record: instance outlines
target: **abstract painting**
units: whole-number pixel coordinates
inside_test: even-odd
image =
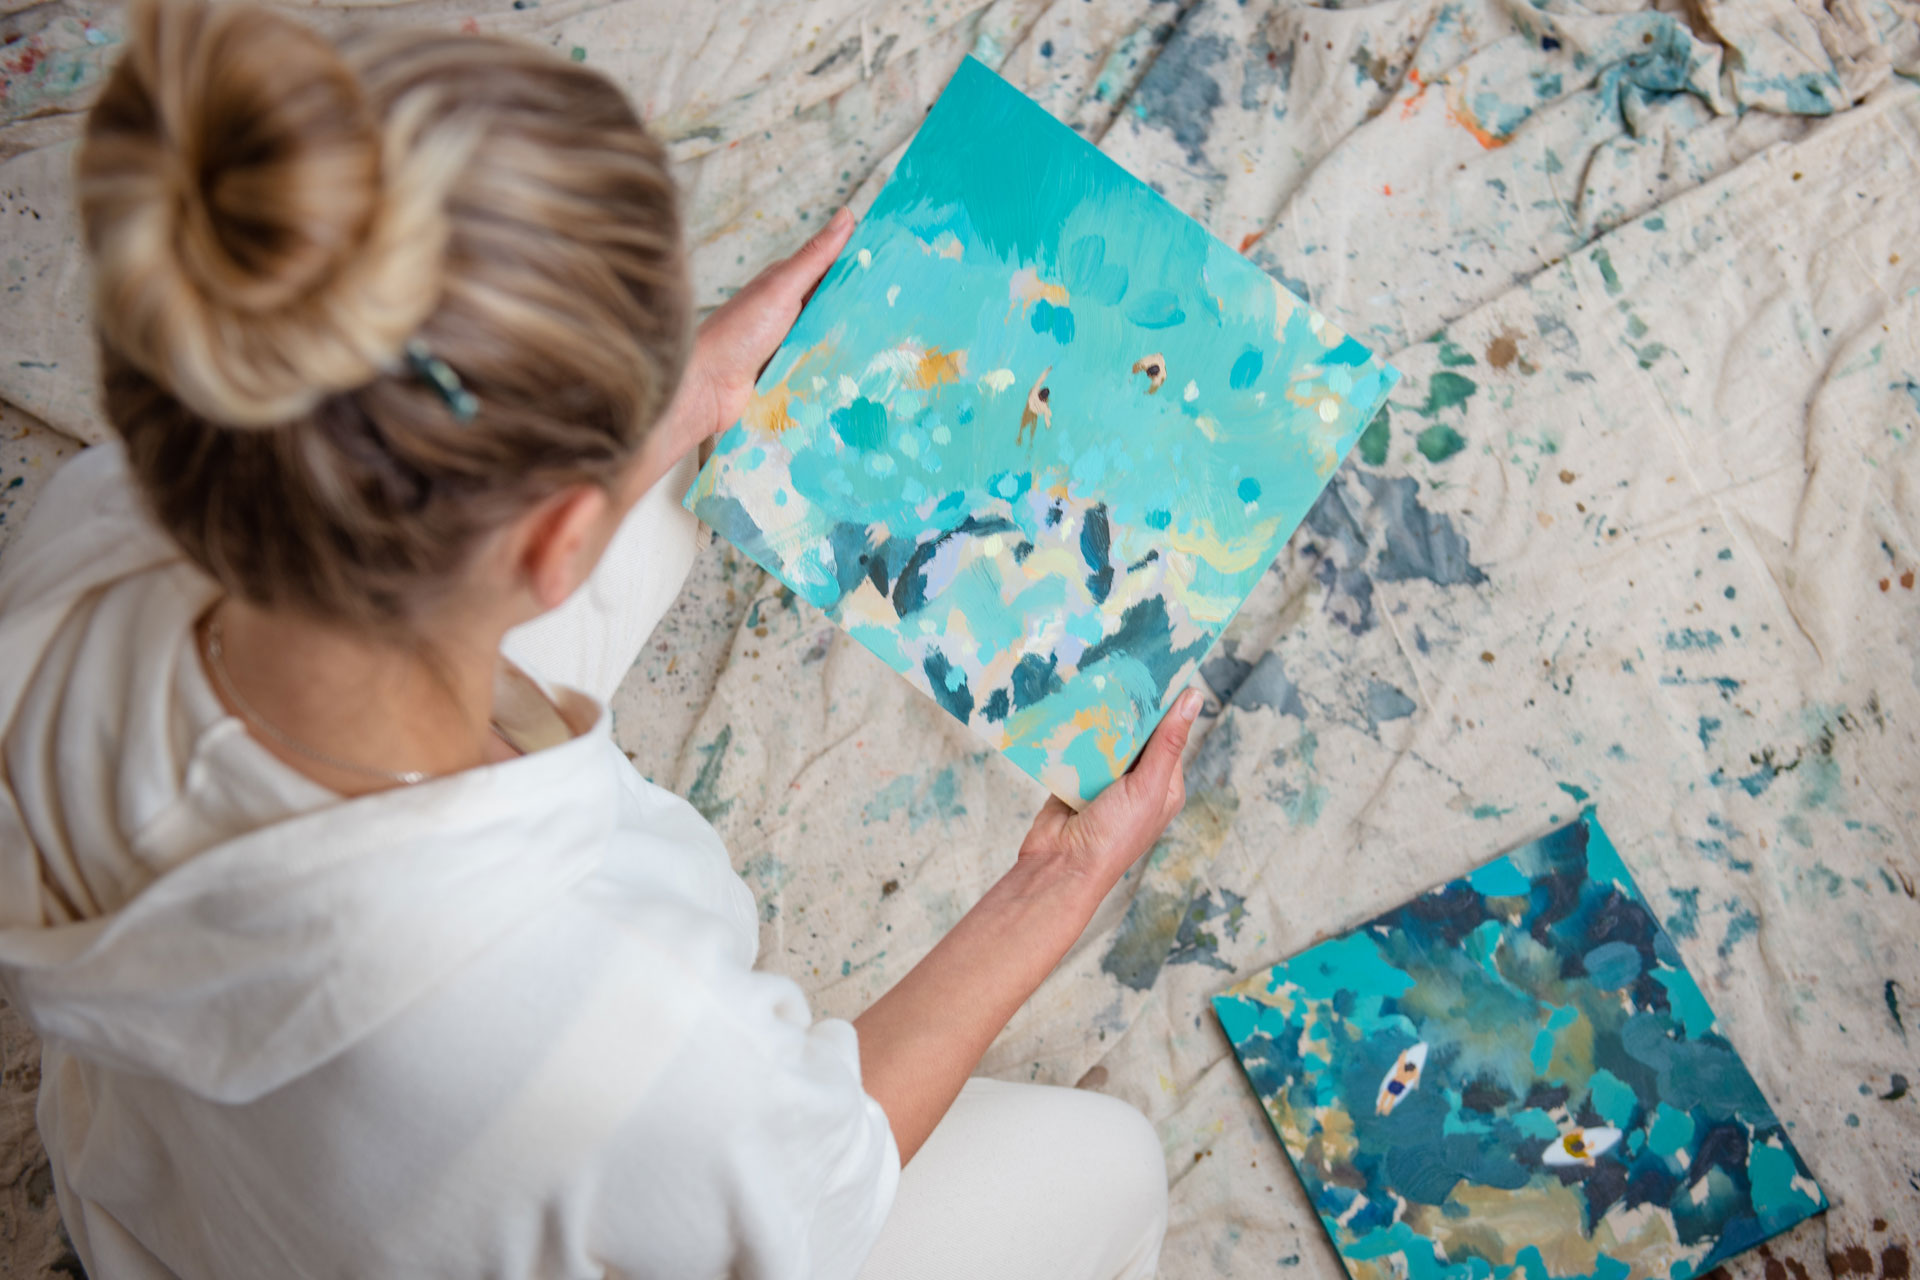
[[[686,501],[691,510],[1054,793],[1078,807],[1122,772],[1368,424],[1398,374],[981,64],[965,61],[760,380],[744,418],[725,433]]]
[[[1827,1208],[1825,1198],[1592,814],[1215,997],[1216,1012],[1353,1280],[1644,1280],[1686,1280]]]

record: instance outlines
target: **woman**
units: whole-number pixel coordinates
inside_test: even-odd
[[[50,483],[0,575],[0,977],[45,1041],[39,1115],[68,1232],[92,1276],[1146,1276],[1165,1226],[1165,1170],[1145,1120],[1099,1095],[966,1079],[989,1043],[1182,804],[1178,758],[1199,699],[1189,692],[1129,775],[1078,816],[1050,801],[1007,873],[908,977],[853,1023],[813,1020],[796,985],[754,970],[754,905],[714,833],[687,804],[641,779],[611,743],[605,701],[686,572],[693,534],[678,506],[699,443],[738,416],[754,377],[851,231],[847,214],[744,291],[692,338],[679,226],[662,154],[617,90],[588,70],[510,41],[441,34],[382,34],[339,47],[269,10],[185,3],[135,8],[130,46],[92,113],[78,167],[79,203],[94,261],[106,407],[121,441],[83,455]]]

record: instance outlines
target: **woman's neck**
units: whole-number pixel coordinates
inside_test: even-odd
[[[397,774],[414,773],[437,776],[510,758],[513,753],[490,729],[502,629],[444,627],[415,645],[227,598],[208,617],[220,629],[221,666],[232,691],[214,683],[229,711],[249,722],[254,738],[282,761],[322,785],[345,794],[364,794],[399,785]],[[275,738],[275,732],[306,750],[295,750]]]

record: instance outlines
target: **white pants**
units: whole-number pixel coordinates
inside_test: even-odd
[[[860,1280],[1143,1280],[1153,1274],[1167,1222],[1167,1180],[1156,1133],[1140,1113],[1113,1098],[1085,1091],[974,1079],[967,1082],[951,1109],[903,1172],[897,1199]],[[684,582],[699,544],[698,524],[679,506],[696,470],[688,457],[638,502],[586,584],[557,610],[508,634],[506,653],[536,674],[609,699]]]
[[[1138,1111],[1114,1098],[1081,1090],[972,1079],[902,1174],[897,1199],[859,1280],[1142,1280],[1153,1275],[1167,1222],[1168,1194],[1163,1152],[1154,1130]]]

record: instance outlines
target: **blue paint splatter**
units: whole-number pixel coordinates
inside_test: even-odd
[[[1668,893],[1678,905],[1675,911],[1666,918],[1665,925],[1669,933],[1677,938],[1691,939],[1697,936],[1700,891],[1697,887],[1685,889],[1668,889]]]
[[[1410,717],[1417,709],[1417,703],[1402,691],[1391,684],[1376,679],[1370,681],[1367,693],[1367,707],[1369,718],[1376,726],[1380,723]]]
[[[1723,643],[1722,637],[1713,630],[1695,630],[1691,628],[1684,628],[1677,631],[1668,631],[1664,639],[1664,647],[1669,650],[1701,650],[1710,651],[1719,648]]]
[[[1205,144],[1210,133],[1212,116],[1223,100],[1219,86],[1207,69],[1224,60],[1231,49],[1226,39],[1212,34],[1190,35],[1182,31],[1167,44],[1141,81],[1133,99],[1133,111],[1143,121],[1168,130],[1187,153],[1188,161],[1196,166],[1206,165]]]
[[[1728,958],[1738,943],[1757,933],[1759,922],[1756,916],[1737,899],[1728,899],[1726,905],[1730,913],[1726,930],[1717,952],[1722,959]]]

